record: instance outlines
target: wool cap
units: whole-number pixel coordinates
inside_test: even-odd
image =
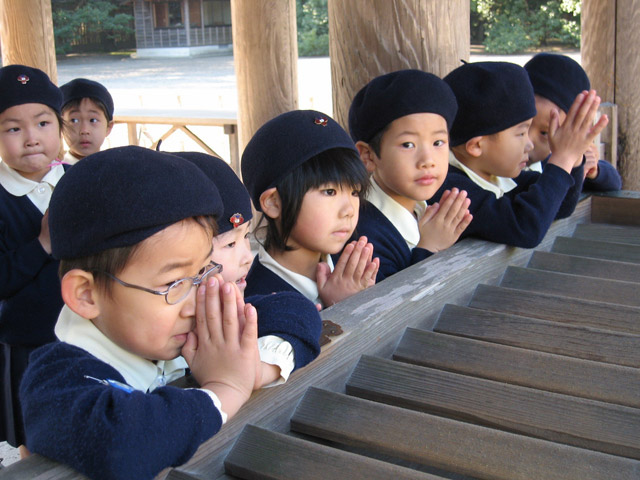
[[[535,94],[550,100],[566,113],[570,108],[578,94],[585,90],[590,90],[590,81],[584,69],[573,59],[565,55],[549,53],[538,53],[523,66],[528,74]]]
[[[60,113],[63,99],[62,93],[58,87],[52,83],[46,73],[39,69],[22,65],[10,65],[0,68],[0,113],[11,107],[24,104],[33,103],[43,104],[48,106],[58,113]]]
[[[310,110],[295,110],[277,116],[260,127],[248,143],[243,153],[241,164],[242,177],[256,209],[260,211],[260,197],[263,192],[274,186],[296,168],[315,156],[325,151],[336,148],[350,149],[358,154],[353,142],[344,129],[333,119],[321,112]]]
[[[464,143],[473,137],[497,133],[534,117],[536,112],[533,90],[526,71],[521,66],[507,62],[477,62],[466,63],[455,69],[444,78],[455,94],[458,104],[458,112],[450,132],[450,146],[456,146]]]
[[[67,171],[54,190],[49,207],[49,223],[53,254],[56,259],[69,259],[96,254],[110,248],[132,246],[173,224],[189,217],[204,215],[213,215],[218,219],[222,213],[223,206],[216,187],[206,175],[192,163],[174,155],[135,146],[128,146],[106,150],[90,155]]]
[[[354,142],[361,141],[368,142],[394,120],[407,115],[419,113],[434,113],[443,117],[450,129],[458,108],[455,96],[448,85],[436,75],[418,70],[408,69],[392,72],[375,78],[362,88],[355,96],[350,106],[348,120],[350,134]]]
[[[218,222],[218,235],[230,231],[250,221],[253,215],[251,205],[251,200],[248,191],[231,167],[221,159],[201,152],[175,152],[174,154],[192,162],[203,171],[216,186],[221,197],[224,209],[221,217]]]
[[[60,89],[64,96],[62,108],[72,101],[87,98],[97,101],[103,104],[107,112],[107,121],[113,120],[114,104],[112,97],[106,88],[101,84],[95,81],[83,78],[77,78],[61,86]]]

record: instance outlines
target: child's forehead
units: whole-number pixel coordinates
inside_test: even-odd
[[[405,130],[408,132],[423,133],[431,133],[434,131],[442,131],[446,133],[448,132],[446,119],[442,116],[440,114],[428,112],[419,112],[400,117],[392,121],[387,127],[387,131],[401,132]]]
[[[14,121],[23,120],[27,118],[32,118],[51,115],[51,116],[55,116],[54,110],[50,107],[46,105],[38,103],[26,103],[13,106],[6,109],[0,113],[0,122]]]
[[[63,114],[76,113],[82,111],[87,111],[93,113],[97,113],[101,114],[106,117],[100,103],[93,99],[89,97],[84,97],[77,102],[73,102],[63,109]]]
[[[170,225],[143,240],[137,245],[135,258],[141,263],[152,264],[160,269],[164,263],[169,264],[176,263],[180,258],[184,262],[200,263],[211,255],[212,247],[212,231],[192,219],[186,219]]]

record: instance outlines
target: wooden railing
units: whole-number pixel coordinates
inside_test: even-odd
[[[236,113],[231,111],[218,111],[183,109],[151,109],[142,108],[134,110],[119,110],[114,117],[115,124],[126,124],[128,131],[128,141],[130,145],[140,145],[140,139],[139,125],[166,125],[170,128],[161,136],[152,140],[154,149],[159,141],[163,141],[176,132],[181,131],[195,142],[208,153],[223,158],[214,151],[208,144],[194,133],[189,127],[194,126],[220,127],[224,129],[224,133],[228,136],[230,154],[228,160],[235,172],[239,174],[239,154]]]

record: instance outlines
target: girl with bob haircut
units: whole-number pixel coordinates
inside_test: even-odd
[[[373,247],[364,236],[345,245],[353,234],[358,221],[360,202],[368,187],[368,174],[349,135],[332,119],[320,112],[308,110],[287,112],[269,121],[259,129],[247,145],[242,158],[242,176],[256,209],[264,214],[262,223],[266,222],[260,247],[247,277],[246,295],[265,294],[282,291],[298,291],[322,308],[332,305],[374,284],[380,261],[373,258]],[[343,251],[334,267],[331,256]]]

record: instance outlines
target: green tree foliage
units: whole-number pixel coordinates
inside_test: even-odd
[[[473,0],[472,5],[472,27],[474,20],[482,26],[484,37],[484,44],[488,52],[501,54],[516,53],[539,47],[547,47],[552,44],[579,46],[580,42],[580,0]]]
[[[329,54],[329,34],[327,0],[296,0],[297,29],[298,43],[299,56],[325,56]]]
[[[134,34],[133,23],[133,16],[120,6],[121,2],[117,0],[84,0],[78,1],[60,0],[52,2],[52,9],[56,47],[56,53],[60,54],[69,52],[73,50],[83,50],[83,45],[95,50],[108,51],[115,49],[122,41],[130,41]]]

